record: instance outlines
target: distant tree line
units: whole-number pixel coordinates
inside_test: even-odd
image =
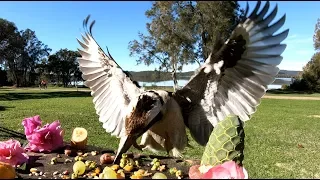
[[[13,22],[0,18],[0,86],[11,86],[22,87],[38,85],[41,80],[44,80],[48,82],[53,82],[58,85],[62,85],[66,87],[73,81],[81,80],[81,73],[78,67],[78,63],[76,59],[79,55],[79,52],[66,49],[62,49],[50,55],[51,49],[37,38],[35,31],[31,30],[32,29],[19,30]]]
[[[313,37],[315,53],[311,58],[311,60],[303,67],[303,71],[300,73],[299,77],[296,78],[290,86],[286,86],[285,89],[287,89],[299,91],[320,92],[320,19],[318,19],[316,24],[315,27],[315,32]]]
[[[156,64],[160,66],[153,71],[133,72],[129,70],[136,81],[146,81],[150,82],[154,81],[173,80],[175,85],[174,88],[177,88],[177,79],[189,79],[193,72],[181,72],[184,65],[197,63],[200,66],[208,57],[210,53],[216,51],[222,44],[230,34],[235,26],[243,16],[244,10],[240,8],[237,1],[213,1],[209,2],[201,1],[154,1],[150,9],[145,12],[146,17],[150,20],[146,23],[147,33],[138,33],[138,39],[129,42],[128,47],[130,51],[129,55],[135,57],[137,64],[143,64],[147,65]],[[0,85],[11,85],[19,87],[36,85],[42,80],[61,86],[67,87],[73,82],[82,81],[77,59],[79,52],[66,49],[62,49],[50,55],[52,50],[38,39],[35,32],[31,29],[19,30],[13,22],[0,18]],[[314,41],[314,45],[316,52],[305,67],[300,75],[291,85],[285,88],[299,90],[320,91],[320,20],[318,20],[315,30]]]

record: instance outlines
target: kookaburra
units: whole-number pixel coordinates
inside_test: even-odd
[[[92,36],[92,28],[95,21],[87,29],[89,16],[84,20],[85,35],[81,35],[84,42],[78,41],[83,49],[78,49],[81,55],[78,59],[86,86],[90,88],[96,112],[99,116],[99,121],[103,123],[103,128],[110,134],[121,138],[116,157],[114,162],[119,162],[122,153],[126,152],[132,145],[138,149],[157,151],[161,150],[166,151],[176,157],[181,157],[181,153],[187,144],[186,126],[190,131],[191,135],[198,144],[205,146],[215,125],[229,115],[236,115],[243,121],[247,121],[255,111],[267,89],[268,85],[272,83],[279,71],[278,66],[283,59],[281,55],[286,48],[286,44],[280,44],[288,35],[288,29],[275,35],[273,34],[285,24],[285,14],[273,24],[269,25],[277,15],[277,6],[266,16],[270,5],[268,1],[258,14],[261,3],[259,2],[248,17],[248,3],[244,18],[234,29],[230,37],[216,49],[196,71],[187,84],[173,93],[161,90],[144,90],[127,75],[111,56],[109,52],[105,53]],[[140,145],[135,141],[142,135]]]

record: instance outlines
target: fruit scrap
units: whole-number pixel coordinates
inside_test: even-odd
[[[94,171],[96,174],[100,174],[101,170],[98,166],[97,169],[96,167]]]
[[[155,173],[152,177],[152,179],[167,179],[167,176],[165,174],[161,173],[157,173],[159,172]]]
[[[153,165],[157,162],[161,163],[160,162],[157,158],[154,158],[150,164]]]
[[[78,175],[76,173],[72,173],[71,178],[72,179],[78,179]]]
[[[65,163],[69,163],[73,161],[72,160],[67,158],[66,160],[65,158]]]
[[[65,148],[64,153],[66,156],[70,156],[72,152],[71,149],[66,149]]]
[[[93,169],[96,168],[97,165],[96,162],[92,161],[89,165],[89,169]]]
[[[170,174],[174,174],[178,171],[176,167],[172,167],[174,168],[170,168],[169,171]]]
[[[88,161],[85,161],[85,165],[88,167],[90,165],[91,161],[90,160],[86,160]]]
[[[50,164],[56,164],[57,162],[57,157],[53,157],[51,160]]]
[[[117,178],[120,179],[125,179],[125,175],[123,171],[119,171],[118,173],[117,171]]]
[[[88,156],[88,153],[85,153],[81,156],[86,157]]]
[[[35,168],[31,168],[30,171],[32,173],[36,173],[38,170]]]
[[[84,158],[80,156],[77,156],[73,159],[76,161],[83,161],[84,159]]]
[[[140,175],[136,175],[134,174],[129,177],[132,179],[142,179],[144,177]]]
[[[83,154],[83,152],[82,151],[78,151],[77,154],[78,156],[82,156]]]
[[[131,172],[133,169],[133,165],[129,164],[125,165],[125,167],[123,169],[128,172]]]
[[[160,166],[160,161],[156,160],[158,161],[153,161],[153,164],[151,170],[155,171],[156,169],[157,171]]]
[[[119,165],[115,164],[110,167],[110,168],[115,171],[116,171],[121,167]]]
[[[122,158],[121,160],[120,158],[120,167],[123,168],[124,168],[127,163],[127,159],[126,158]]]
[[[78,175],[81,175],[85,173],[86,168],[85,163],[82,162],[82,161],[78,161],[74,163],[73,168],[73,172]]]
[[[175,174],[177,178],[182,178],[182,172],[183,171],[179,170],[178,171],[177,170]]]
[[[162,166],[159,166],[157,170],[161,172],[163,172],[166,168],[166,166],[164,165],[160,165]]]
[[[96,151],[92,151],[91,154],[93,156],[95,156],[99,153]]]
[[[139,168],[140,168],[140,164],[138,160],[135,160],[135,165]]]
[[[63,175],[62,178],[63,179],[69,179],[71,178],[67,175]]]
[[[62,174],[65,175],[69,175],[69,171],[67,169],[65,172],[64,170]]]
[[[118,174],[113,170],[109,167],[107,165],[103,170],[103,172],[99,174],[99,178],[102,179],[116,179],[118,178]]]
[[[148,176],[152,175],[152,173],[149,173],[149,172],[142,169],[138,169],[140,170],[134,172],[134,175],[141,176],[145,176],[143,177]]]
[[[76,149],[81,150],[85,149],[85,148],[87,144],[87,130],[84,128],[80,127],[76,127],[76,129],[75,127],[72,133],[71,142],[71,147],[75,148]]]
[[[113,162],[111,155],[108,153],[106,153],[100,156],[100,163],[103,164],[109,164]]]

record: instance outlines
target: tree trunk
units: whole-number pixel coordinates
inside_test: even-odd
[[[178,88],[178,84],[176,74],[176,62],[174,58],[172,62],[171,60],[172,64],[172,70],[173,68],[172,72],[171,76],[172,74],[173,83],[174,81],[173,91],[175,92]]]

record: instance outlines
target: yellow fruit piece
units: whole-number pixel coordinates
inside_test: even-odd
[[[113,171],[107,171],[103,173],[102,172],[99,176],[100,179],[117,179],[118,177],[117,173],[112,170]]]
[[[7,163],[0,162],[0,179],[14,179],[16,175],[15,169],[9,164]]]
[[[140,175],[133,175],[129,178],[134,179],[142,179],[144,177]]]
[[[73,170],[75,174],[80,175],[84,174],[86,168],[85,163],[81,161],[76,161],[78,162],[75,162],[73,166]]]
[[[115,171],[116,171],[121,167],[119,165],[115,164],[111,166],[111,169]]]
[[[85,147],[87,144],[87,130],[85,128],[79,127],[75,127],[77,128],[74,128],[71,138],[71,147],[73,147],[79,150],[85,149]]]
[[[125,175],[124,172],[120,171],[122,172],[118,172],[117,175],[118,179],[125,179]]]
[[[133,166],[131,165],[126,165],[123,169],[126,171],[131,172],[133,170]]]
[[[98,166],[97,169],[96,167],[94,171],[97,175],[98,174],[102,171],[101,170]]]

